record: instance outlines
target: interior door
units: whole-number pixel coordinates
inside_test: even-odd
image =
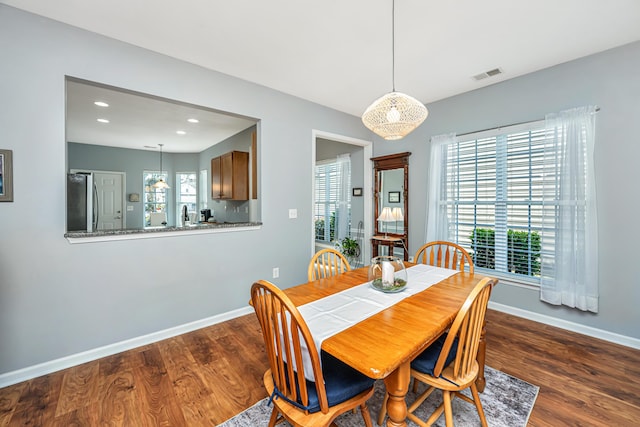
[[[98,211],[98,221],[97,230],[107,230],[120,229],[124,228],[123,197],[123,175],[118,173],[96,172],[94,175],[94,181],[96,186],[98,203],[97,207]]]

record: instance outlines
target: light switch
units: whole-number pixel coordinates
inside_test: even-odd
[[[297,209],[289,209],[289,219],[293,219],[297,218]]]
[[[132,211],[134,210],[134,206],[130,205],[127,205],[127,211]]]

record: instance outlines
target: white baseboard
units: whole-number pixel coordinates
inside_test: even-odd
[[[0,388],[1,388],[77,365],[149,344],[209,326],[254,312],[250,306],[225,313],[149,334],[112,344],[79,353],[6,373],[0,375]]]
[[[640,339],[630,337],[587,326],[573,322],[568,321],[549,316],[536,313],[493,302],[489,302],[489,308],[502,312],[545,324],[607,341],[636,349],[640,349]]]
[[[175,327],[90,350],[6,373],[0,375],[0,388],[4,387],[84,363],[166,339],[254,312],[251,306],[225,313]],[[579,324],[489,301],[489,308],[524,318],[586,335],[640,350],[640,339],[625,336]]]

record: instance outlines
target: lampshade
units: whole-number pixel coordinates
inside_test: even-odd
[[[166,182],[164,181],[162,177],[152,185],[153,188],[160,189],[166,189],[170,188]],[[159,144],[160,148],[160,174],[162,174],[162,148],[164,144]]]
[[[399,140],[414,130],[425,120],[428,115],[428,110],[421,102],[410,96],[395,90],[395,1],[392,1],[392,91],[374,101],[365,111],[362,116],[362,122],[369,129],[386,140]]]
[[[166,189],[170,188],[166,182],[161,178],[153,184],[153,188],[160,189]]]
[[[428,110],[423,104],[411,96],[395,91],[387,94],[374,101],[366,110],[362,116],[362,120],[365,126],[378,135],[387,140],[397,140],[402,138],[413,131],[425,120],[428,115]]]
[[[402,209],[398,207],[394,207],[392,211],[392,215],[395,221],[400,221],[404,220]]]
[[[377,219],[379,221],[388,222],[392,222],[396,221],[393,216],[392,211],[390,207],[384,207],[381,213]]]

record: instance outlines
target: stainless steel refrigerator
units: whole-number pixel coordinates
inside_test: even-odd
[[[73,174],[67,174],[67,232],[82,232],[86,231],[91,232],[97,230],[98,219],[98,203],[97,190],[91,173],[75,173]]]

